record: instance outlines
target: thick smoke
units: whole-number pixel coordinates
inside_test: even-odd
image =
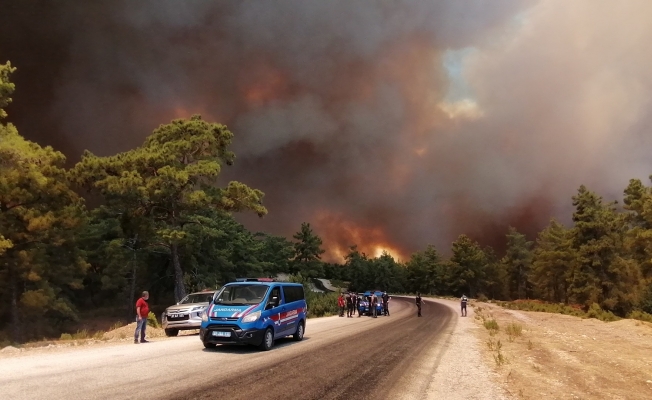
[[[388,1],[366,2],[334,1],[129,1],[59,2],[35,1],[5,6],[0,14],[0,62],[10,58],[20,71],[15,76],[18,89],[9,115],[28,138],[57,146],[75,160],[85,148],[103,156],[137,146],[158,124],[194,113],[227,124],[235,133],[236,164],[223,178],[237,179],[264,190],[270,214],[262,220],[242,216],[248,227],[289,236],[308,220],[324,238],[332,256],[342,255],[352,243],[373,256],[380,247],[404,257],[432,242],[445,250],[456,236],[465,232],[487,244],[501,246],[508,224],[533,235],[553,216],[568,218],[571,194],[583,182],[610,198],[619,197],[629,178],[645,178],[652,170],[652,163],[645,152],[652,138],[646,131],[649,121],[652,61],[645,45],[652,39],[651,6],[644,0],[617,4],[590,1],[558,2],[477,0],[473,1]]]

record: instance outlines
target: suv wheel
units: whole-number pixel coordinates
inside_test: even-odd
[[[293,338],[295,341],[299,341],[303,340],[304,334],[305,333],[304,322],[302,321],[298,324],[296,332],[294,333]]]
[[[273,332],[271,328],[267,328],[267,329],[264,334],[263,340],[260,346],[259,347],[261,350],[268,351],[273,347],[274,343],[274,337]]]
[[[204,347],[208,349],[211,349],[216,347],[216,344],[212,343],[209,343],[203,342]]]
[[[165,333],[167,337],[174,337],[178,335],[179,331],[180,330],[171,328],[169,329],[165,329]]]

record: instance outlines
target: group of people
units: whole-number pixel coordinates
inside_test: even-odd
[[[467,315],[467,305],[468,299],[464,293],[460,300],[461,308],[461,315],[464,317],[468,316]],[[416,296],[415,301],[417,308],[417,315],[418,317],[422,317],[421,311],[422,303],[422,299],[419,292],[417,292]]]
[[[340,294],[338,298],[339,316],[344,318],[344,311],[346,310],[347,318],[354,317],[356,310],[359,318],[361,315],[360,304],[365,298],[364,296],[354,292],[350,292],[346,294]],[[378,313],[377,306],[382,302],[383,309],[382,310],[382,314],[386,316],[390,316],[388,304],[391,299],[386,292],[383,292],[381,296],[377,296],[375,292],[372,292],[370,296],[366,296],[366,302],[367,301],[369,305],[369,310],[373,318],[376,318]]]

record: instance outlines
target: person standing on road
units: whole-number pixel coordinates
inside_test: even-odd
[[[377,318],[377,309],[378,299],[374,291],[371,296],[371,301],[370,305],[372,308],[373,318]]]
[[[342,296],[341,292],[338,298],[339,316],[342,317],[344,316],[344,311],[345,303],[343,295]]]
[[[382,297],[383,303],[383,309],[385,317],[391,315],[389,314],[388,303],[390,298],[389,297],[386,292],[384,292]]]
[[[136,303],[136,324],[137,322],[134,338],[134,343],[137,344],[139,343],[138,339],[140,334],[140,343],[149,343],[145,338],[146,334],[147,320],[149,313],[149,307],[147,301],[149,297],[149,293],[143,290],[141,298],[138,299]]]
[[[422,316],[421,311],[422,304],[422,300],[419,292],[418,291],[416,296],[415,303],[416,303],[418,310],[418,317],[420,317]]]
[[[347,313],[347,318],[353,317],[353,293],[348,293],[346,297]]]
[[[463,296],[461,298],[461,312],[463,317],[466,317],[467,315],[467,305],[468,299],[463,293]]]

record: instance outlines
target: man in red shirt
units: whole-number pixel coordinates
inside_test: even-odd
[[[147,301],[149,297],[149,293],[146,291],[142,291],[142,297],[137,300],[136,305],[136,314],[137,312],[136,323],[137,323],[135,332],[134,341],[135,344],[139,344],[138,337],[140,333],[140,343],[149,343],[145,339],[147,320],[149,312],[149,307]]]

